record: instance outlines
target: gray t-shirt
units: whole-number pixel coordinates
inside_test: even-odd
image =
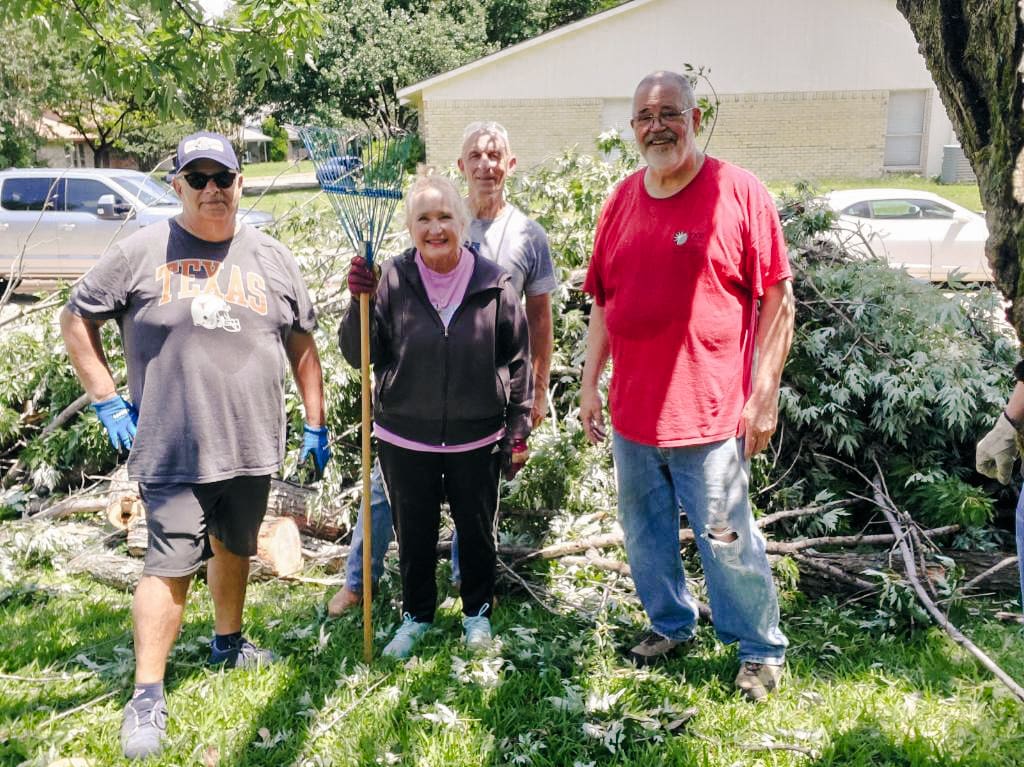
[[[270,474],[280,467],[285,447],[284,378],[287,366],[284,344],[290,332],[312,332],[316,325],[313,305],[294,258],[280,242],[244,224],[230,241],[217,243],[200,240],[172,221],[147,227],[111,248],[72,291],[69,310],[86,319],[115,319],[121,331],[132,399],[139,411],[138,431],[127,463],[132,480],[165,483],[208,483],[237,476]]]
[[[507,203],[498,217],[492,220],[474,219],[469,226],[469,239],[473,248],[482,255],[497,263],[511,275],[514,287],[520,296],[535,296],[553,292],[557,286],[546,233],[542,227],[513,205]]]

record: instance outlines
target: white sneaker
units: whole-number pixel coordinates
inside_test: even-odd
[[[489,648],[492,643],[492,632],[489,618],[483,614],[489,609],[489,603],[485,603],[481,608],[477,616],[467,616],[463,618],[464,634],[464,641],[467,647],[473,650],[481,650]]]
[[[406,613],[403,616],[403,622],[396,631],[392,639],[385,647],[382,653],[385,656],[397,659],[404,659],[408,657],[420,639],[430,627],[431,623],[415,621],[410,614]]]

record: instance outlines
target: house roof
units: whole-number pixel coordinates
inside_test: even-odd
[[[264,143],[272,141],[270,137],[256,129],[248,127],[243,127],[240,131],[240,139],[244,142],[251,142]]]
[[[575,33],[591,25],[602,23],[615,16],[631,12],[657,0],[633,0],[605,11],[563,26],[495,52],[457,68],[400,89],[397,94],[402,104],[414,99],[426,89],[463,75],[474,70],[506,58],[517,55],[531,48],[551,43],[566,35]]]
[[[85,141],[86,137],[75,128],[59,120],[55,114],[46,111],[38,121],[35,129],[37,134],[46,141],[69,141],[74,142]]]

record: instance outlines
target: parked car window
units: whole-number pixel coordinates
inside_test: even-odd
[[[102,182],[90,179],[81,179],[73,178],[67,180],[67,186],[65,198],[66,211],[71,212],[84,212],[96,214],[99,198],[103,195],[114,194],[116,203],[123,202],[122,196],[115,193],[112,189]]]
[[[912,200],[913,204],[917,206],[921,211],[921,217],[927,219],[950,219],[954,218],[954,210],[938,203],[928,200]]]
[[[0,192],[0,206],[7,210],[20,211],[60,210],[63,206],[61,194],[64,183],[62,179],[47,177],[32,177],[30,178],[9,178],[4,180]]]
[[[115,182],[136,196],[144,206],[180,206],[180,201],[171,187],[157,180],[142,174],[119,176],[114,178]]]
[[[861,218],[871,218],[871,210],[868,202],[860,202],[852,205],[843,210],[842,214]]]
[[[876,200],[871,203],[872,211],[872,217],[879,219],[896,219],[919,218],[921,213],[920,207],[908,200],[900,199],[891,199],[889,200]]]

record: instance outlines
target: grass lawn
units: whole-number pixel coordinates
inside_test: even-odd
[[[246,618],[248,636],[282,656],[281,662],[261,671],[217,671],[204,666],[213,611],[206,585],[196,584],[166,679],[171,719],[167,751],[146,765],[292,766],[363,765],[542,765],[560,767],[579,765],[751,765],[941,765],[1006,767],[1024,762],[1024,707],[938,629],[923,626],[911,634],[890,631],[869,603],[844,606],[791,594],[783,599],[783,621],[792,644],[783,689],[762,706],[745,703],[732,691],[736,651],[717,642],[710,627],[702,626],[690,651],[653,670],[635,670],[619,652],[644,625],[635,600],[618,577],[584,567],[568,570],[556,563],[531,578],[548,591],[543,605],[521,594],[502,595],[493,620],[501,643],[488,655],[471,656],[460,644],[460,612],[442,576],[442,607],[416,658],[402,665],[378,657],[397,621],[397,579],[389,573],[375,607],[376,659],[369,668],[361,665],[361,617],[327,621],[322,606],[335,587],[310,582],[252,584]],[[9,579],[0,594],[0,765],[46,765],[60,757],[84,757],[92,765],[122,764],[118,743],[119,714],[131,688],[130,595],[25,558],[9,533],[0,551]],[[986,618],[994,604],[985,604],[961,624],[965,632],[1018,680],[1024,678],[1024,629]],[[564,598],[583,603],[586,611],[570,609]]]
[[[297,163],[290,161],[263,162],[246,164],[242,171],[245,177],[256,177],[275,176],[283,172],[286,175],[296,173],[309,173],[314,172],[314,166],[311,160],[304,160]]]
[[[240,201],[240,211],[252,208],[273,214],[277,220],[294,211],[304,211],[311,207],[317,210],[325,211],[330,210],[331,205],[326,195],[318,188],[292,190],[268,191],[261,195],[244,195]]]
[[[864,179],[846,178],[822,179],[814,182],[814,186],[818,191],[823,192],[839,189],[870,188],[904,188],[927,191],[936,194],[975,212],[980,212],[982,208],[978,186],[973,183],[941,184],[931,179],[914,174],[889,174],[882,177]],[[771,191],[777,194],[783,191],[792,189],[792,182],[772,182],[767,185]]]

